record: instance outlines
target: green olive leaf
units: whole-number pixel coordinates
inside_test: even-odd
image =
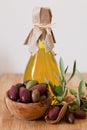
[[[87,102],[85,101],[83,101],[83,104],[81,106],[81,110],[87,111]]]
[[[74,104],[76,104],[79,108],[80,106],[80,97],[78,92],[75,96]]]
[[[44,82],[48,84],[50,87],[54,95],[56,95],[55,89],[54,88],[54,84],[53,86],[52,82],[47,79],[46,78],[45,76],[44,81]]]
[[[87,101],[83,101],[83,105],[87,108]]]
[[[68,88],[66,88],[63,96],[65,98],[67,96],[68,92]]]
[[[46,77],[45,76],[44,81],[45,83],[49,84],[49,79],[48,81]]]
[[[58,102],[62,102],[63,101],[63,97],[62,96],[58,96],[57,99]]]
[[[51,81],[45,78],[44,79],[45,83],[46,83],[53,87],[53,85]]]
[[[74,61],[73,70],[73,71],[69,79],[67,80],[70,81],[72,79],[75,74],[76,70],[76,61]]]
[[[61,70],[62,79],[65,75],[65,71],[63,59],[60,57],[59,62],[60,72]]]
[[[76,97],[77,97],[77,93],[76,90],[72,89],[70,89],[70,93]]]
[[[77,95],[76,101],[78,105],[79,107],[80,105],[80,97],[78,92]]]
[[[56,78],[58,81],[59,82],[61,83],[62,82],[61,79],[60,75],[59,75],[55,72],[54,74]]]
[[[87,83],[79,71],[80,70],[76,70],[77,76],[78,74],[79,79],[85,81],[85,85],[87,88]]]
[[[66,74],[69,67],[68,65],[65,69],[65,74]]]
[[[81,80],[79,84],[78,90],[79,94],[79,96],[80,96],[84,95],[85,87],[85,81],[83,80]]]
[[[80,80],[84,80],[84,79],[80,72],[78,71],[80,70],[76,70],[76,72]]]
[[[54,90],[57,95],[58,96],[62,96],[63,94],[63,90],[62,86],[58,86],[54,85]]]
[[[83,106],[82,105],[80,109],[87,112],[87,108],[86,108]]]
[[[73,105],[69,105],[69,109],[70,111],[74,111],[78,109],[78,105],[74,104]]]

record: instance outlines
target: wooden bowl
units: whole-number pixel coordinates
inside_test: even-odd
[[[8,92],[7,90],[5,97],[5,102],[7,107],[11,114],[20,119],[33,120],[37,119],[43,116],[49,107],[51,103],[51,102],[50,98],[47,98],[44,102],[40,103],[42,102],[34,103],[30,103],[26,104],[13,101],[8,97]]]

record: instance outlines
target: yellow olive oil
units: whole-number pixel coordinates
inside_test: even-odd
[[[31,55],[31,56],[27,65],[24,75],[24,81],[29,80],[33,80],[31,79],[38,80],[40,82],[44,82],[44,78],[46,78],[52,82],[53,84],[57,84],[58,85],[59,83],[55,76],[55,74],[56,72],[59,76],[60,74],[60,72],[54,56],[52,52],[51,51],[46,53],[45,50],[44,44],[39,40],[38,45],[39,49],[38,50],[34,56]]]

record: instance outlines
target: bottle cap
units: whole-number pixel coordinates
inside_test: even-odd
[[[33,9],[33,24],[41,24],[46,25],[51,23],[52,18],[52,14],[50,9],[48,8],[40,7],[42,8],[39,7],[37,7]]]

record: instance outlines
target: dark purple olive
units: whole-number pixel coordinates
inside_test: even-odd
[[[26,86],[22,83],[17,83],[16,85],[20,90],[21,87],[25,87]]]
[[[75,118],[84,119],[86,117],[86,113],[82,110],[78,110],[80,109],[76,110],[75,109],[74,114]]]
[[[53,106],[55,107],[52,107],[48,113],[48,118],[51,120],[56,120],[60,111],[60,108],[57,106]]]
[[[17,100],[19,97],[19,91],[18,87],[17,87],[14,85],[13,85],[8,92],[8,95],[11,100],[16,101],[17,101]]]
[[[71,112],[67,112],[65,118],[65,119],[68,123],[73,124],[75,120],[74,114]]]
[[[36,89],[38,89],[40,93],[40,95],[45,94],[45,93],[47,90],[48,84],[44,83],[40,83],[40,84],[35,85],[29,90],[32,91]]]
[[[25,103],[29,103],[30,101],[30,91],[23,87],[21,87],[19,91],[19,95],[22,102]]]
[[[47,96],[46,95],[42,95],[40,98],[40,102],[43,103],[47,98]]]

